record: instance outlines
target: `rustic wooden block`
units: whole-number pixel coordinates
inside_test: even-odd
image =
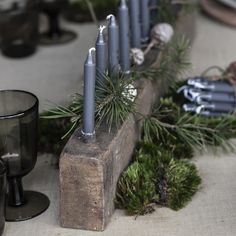
[[[60,208],[61,226],[66,227],[100,231],[104,230],[114,210],[114,201],[117,182],[120,175],[129,163],[132,157],[133,150],[139,138],[140,128],[137,121],[133,115],[130,115],[126,122],[121,126],[119,130],[108,133],[105,128],[100,128],[96,134],[96,141],[92,143],[84,143],[81,138],[79,129],[74,133],[64,149],[60,159]],[[140,113],[144,114],[148,114],[151,110],[152,105],[159,93],[158,85],[154,84],[150,81],[146,81],[142,84],[137,101],[137,106]]]

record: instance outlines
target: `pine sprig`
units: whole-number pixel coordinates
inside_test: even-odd
[[[106,74],[103,77],[103,81],[98,82],[96,86],[95,109],[95,117],[97,129],[104,122],[108,127],[109,132],[113,126],[117,128],[127,119],[129,115],[135,112],[135,105],[134,101],[136,96],[137,91],[132,84],[133,83],[132,79],[126,79],[123,75],[116,80],[114,80]],[[71,105],[67,107],[60,106],[56,106],[55,108],[48,110],[46,115],[42,115],[41,118],[48,119],[69,119],[71,124],[70,129],[66,131],[65,135],[61,138],[64,138],[70,134],[80,125],[81,125],[83,112],[83,97],[77,93],[73,98]]]
[[[128,79],[122,76],[115,81],[106,74],[103,81],[98,82],[96,89],[96,113],[95,111],[96,116],[97,126],[100,126],[103,122],[107,124],[110,131],[113,125],[117,128],[127,119],[129,115],[135,112],[135,105],[134,101],[136,96],[136,90],[132,84],[132,79]]]
[[[43,113],[40,117],[40,118],[45,119],[64,119],[69,120],[70,124],[71,124],[69,128],[61,138],[63,139],[65,138],[75,130],[77,126],[81,123],[82,119],[83,103],[83,99],[81,95],[77,94],[75,94],[72,98],[72,102],[70,106],[66,107],[58,105],[54,108],[50,109],[45,113]]]
[[[233,118],[234,117],[226,116],[221,119],[209,118],[204,118],[194,115],[182,112],[180,107],[173,102],[171,98],[165,98],[167,99],[162,99],[159,107],[153,111],[153,113],[145,118],[143,124],[143,138],[145,142],[163,143],[164,144],[168,141],[178,141],[184,143],[188,145],[192,148],[195,148],[201,150],[206,150],[209,145],[214,146],[222,146],[225,150],[230,151],[235,150],[234,146],[227,140],[230,138],[235,136],[236,122]]]
[[[188,39],[186,37],[182,36],[174,36],[172,40],[163,52],[159,61],[150,68],[149,68],[144,71],[134,71],[134,76],[138,77],[138,78],[142,77],[156,81],[163,81],[164,83],[162,84],[174,85],[176,81],[180,78],[191,68],[191,64],[189,60],[189,55],[190,43]]]
[[[167,50],[168,50],[168,53],[166,55],[167,61],[171,62],[173,70],[173,74],[174,72],[177,76],[177,77],[185,75],[184,73],[189,69],[191,68],[191,65],[189,57],[190,45],[190,41],[186,37],[182,35],[183,36],[174,36],[173,40],[171,41],[170,45]]]

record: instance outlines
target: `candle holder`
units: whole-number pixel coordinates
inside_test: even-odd
[[[36,96],[28,92],[15,90],[4,90],[0,92],[0,156],[5,163],[7,171],[8,188],[6,210],[6,221],[23,221],[34,217],[45,211],[49,205],[49,199],[44,194],[33,191],[24,191],[22,184],[22,177],[26,175],[34,168],[37,158],[37,135],[38,113],[38,100]]]
[[[48,29],[47,31],[40,34],[40,38],[39,40],[40,44],[49,45],[58,44],[62,44],[67,43],[73,40],[77,37],[76,33],[75,33],[71,31],[62,29],[60,25],[59,16],[62,10],[67,6],[68,2],[67,0],[41,0],[40,3],[40,7],[41,11],[47,15],[48,19]]]
[[[0,159],[0,234],[1,236],[4,230],[5,224],[5,203],[6,185],[6,170],[5,165],[2,159]]]
[[[14,1],[4,1],[7,3],[1,5],[0,12],[1,39],[1,49],[4,56],[15,58],[19,58],[26,57],[32,55],[36,50],[37,42],[38,34],[37,36],[38,30],[38,14],[36,8],[36,6],[34,2],[30,0],[24,0],[20,1],[16,0]]]

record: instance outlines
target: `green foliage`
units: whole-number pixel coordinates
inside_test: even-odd
[[[177,78],[180,76],[184,76],[187,69],[188,70],[191,66],[189,59],[190,42],[185,36],[181,35],[183,36],[174,36],[173,40],[171,42],[169,47],[167,47],[167,52],[163,60],[168,61],[165,63],[171,63],[171,68],[169,65],[169,68],[173,74],[174,73],[177,77]]]
[[[98,83],[96,87],[96,107],[95,114],[97,127],[103,123],[107,125],[110,131],[112,126],[119,127],[127,118],[131,113],[135,113],[134,95],[132,95],[135,89],[132,85],[132,79],[127,80],[122,75],[118,78],[116,84],[106,73],[103,83]],[[142,76],[157,79],[162,79],[166,81],[174,81],[176,76],[182,75],[184,70],[188,68],[190,64],[187,62],[187,58],[189,46],[189,42],[183,37],[177,37],[169,44],[168,49],[164,52],[159,69],[149,69],[141,74],[136,74],[131,78]],[[81,124],[83,109],[83,96],[77,94],[72,97],[72,102],[69,107],[58,106],[48,111],[46,115],[44,114],[40,117],[47,119],[68,119],[68,130],[63,129],[63,138],[65,138],[69,135]],[[175,144],[172,145],[175,147],[179,146]],[[176,148],[173,148],[173,152],[176,149]]]
[[[82,120],[83,104],[83,99],[81,95],[77,94],[75,94],[72,98],[72,103],[67,107],[61,106],[57,106],[54,108],[50,109],[46,112],[39,116],[43,119],[50,119],[55,121],[59,119],[64,120],[68,120],[66,129],[61,129],[64,133],[60,136],[59,137],[65,138],[70,134],[78,127]]]
[[[117,128],[127,119],[130,114],[135,112],[135,102],[134,104],[135,95],[133,94],[136,90],[132,84],[132,79],[125,79],[122,75],[116,80],[114,80],[107,75],[104,75],[104,82],[98,83],[96,87],[95,106],[95,113],[96,123],[97,127],[104,123],[105,123],[110,131],[113,126]],[[64,134],[62,138],[66,137],[74,131],[76,127],[80,125],[82,121],[83,109],[83,97],[77,93],[73,98],[71,105],[67,107],[59,106],[52,109],[48,110],[46,116],[45,114],[41,115],[41,118],[48,119],[69,119],[70,123],[70,127]]]
[[[190,43],[188,39],[186,37],[182,36],[175,36],[163,52],[160,60],[158,64],[158,70],[156,66],[156,65],[144,71],[135,71],[134,74],[137,74],[142,77],[151,79],[152,80],[157,80],[165,82],[163,84],[168,86],[174,84],[178,79],[183,77],[185,74],[187,70],[191,68],[191,64],[189,61],[189,55]]]
[[[154,210],[152,204],[157,201],[158,197],[156,193],[155,184],[153,180],[153,172],[144,167],[150,166],[150,160],[153,160],[148,156],[142,156],[142,163],[138,162],[134,162],[133,164],[128,167],[126,171],[124,171],[120,179],[117,186],[116,201],[118,208],[125,208],[129,214],[134,214],[141,215],[145,214]]]
[[[95,110],[97,125],[99,125],[104,122],[108,125],[110,131],[113,125],[117,128],[127,119],[130,114],[135,112],[135,105],[134,103],[135,95],[132,94],[137,90],[132,86],[132,79],[127,79],[122,76],[114,80],[107,75],[104,76],[104,81],[97,84],[96,93],[96,112]]]
[[[39,129],[38,144],[38,148],[39,152],[53,153],[54,154],[58,156],[59,156],[69,137],[62,139],[61,138],[70,127],[70,123],[69,119],[63,118],[61,119],[54,120],[46,119],[39,119]],[[43,115],[47,115],[45,112]]]
[[[118,207],[126,209],[129,214],[144,214],[152,212],[155,204],[158,204],[170,207],[172,209],[177,210],[185,206],[197,190],[201,182],[201,180],[194,165],[186,161],[175,160],[171,152],[152,143],[145,142],[138,145],[138,149],[134,158],[134,162],[123,173],[119,180],[117,187],[116,203]]]
[[[227,140],[235,136],[236,121],[234,116],[226,116],[219,118],[205,118],[200,116],[184,113],[181,109],[180,104],[173,102],[174,92],[171,97],[161,99],[159,106],[154,110],[152,114],[144,118],[143,125],[143,141],[138,144],[138,149],[131,164],[121,177],[118,183],[116,200],[119,206],[127,210],[129,214],[145,214],[153,211],[155,204],[169,207],[174,210],[178,210],[185,206],[191,199],[198,189],[201,183],[201,179],[195,165],[184,159],[193,157],[193,149],[198,148],[202,151],[209,145],[215,146],[220,145],[227,151],[231,151],[236,149]]]
[[[166,171],[167,190],[168,200],[168,205],[171,209],[176,210],[178,210],[184,207],[191,199],[193,195],[197,192],[198,188],[201,183],[201,179],[199,175],[198,174],[196,166],[193,164],[183,160],[179,161],[172,159],[170,162]]]
[[[165,146],[170,143],[172,147],[175,142],[187,144],[191,148],[196,148],[200,150],[206,150],[208,145],[215,146],[221,145],[226,151],[231,151],[235,149],[227,140],[230,138],[235,136],[235,124],[236,122],[234,118],[230,116],[221,117],[221,119],[217,118],[204,118],[197,115],[194,115],[182,112],[181,108],[177,104],[173,102],[172,98],[164,98],[166,99],[161,99],[160,104],[153,112],[150,116],[145,117],[143,125],[143,137],[144,141],[148,142],[152,142],[162,144]]]
[[[172,139],[168,141],[164,144],[161,144],[162,147],[168,149],[173,153],[173,157],[176,159],[191,159],[193,157],[194,153],[193,148],[189,145],[186,143],[181,142],[181,140],[173,139]]]

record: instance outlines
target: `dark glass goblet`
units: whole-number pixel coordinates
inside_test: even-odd
[[[7,203],[6,210],[6,221],[19,221],[26,220],[38,215],[46,210],[49,205],[49,199],[42,193],[31,191],[24,191],[22,184],[22,177],[29,173],[34,168],[37,158],[37,135],[38,113],[38,100],[36,96],[28,92],[15,90],[4,90],[0,92],[0,156],[6,164],[8,185]]]
[[[4,230],[5,224],[5,203],[6,185],[6,170],[5,165],[2,159],[0,157],[0,234],[1,236]]]
[[[4,56],[15,58],[19,58],[26,57],[32,55],[36,51],[38,34],[38,16],[35,2],[32,0],[15,0],[13,1],[9,1],[7,4],[0,6],[0,16],[1,38],[1,49]]]
[[[40,0],[40,7],[41,11],[47,15],[48,19],[48,30],[45,32],[40,34],[40,37],[39,42],[46,45],[61,44],[69,42],[73,40],[77,37],[76,33],[75,33],[71,31],[62,29],[60,25],[59,16],[62,10],[67,6],[68,2],[67,0]]]

